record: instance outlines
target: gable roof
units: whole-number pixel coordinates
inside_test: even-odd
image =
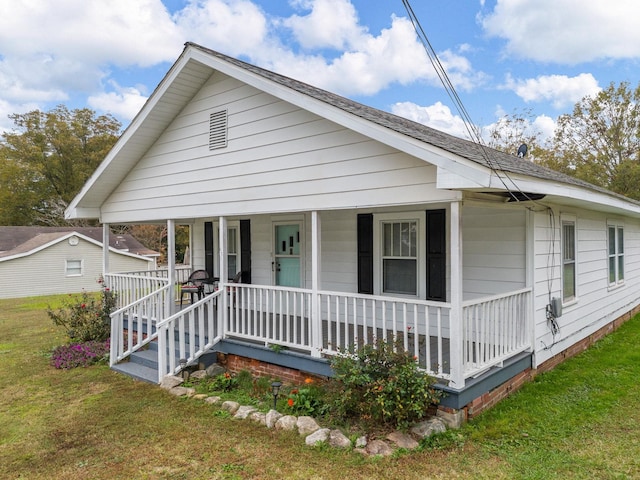
[[[102,228],[94,227],[52,227],[30,226],[0,226],[0,258],[22,256],[39,250],[49,245],[66,239],[76,234],[97,245],[102,245]],[[118,235],[111,233],[110,238],[110,248],[121,253],[127,253],[132,255],[148,257],[158,257],[159,253],[147,248],[130,234]]]
[[[99,208],[109,195],[121,182],[135,163],[154,143],[164,130],[216,70],[282,99],[407,153],[435,164],[441,170],[453,174],[453,180],[439,182],[438,187],[452,189],[494,192],[513,190],[531,191],[568,200],[586,201],[640,216],[640,203],[605,189],[508,154],[459,138],[407,119],[354,101],[308,84],[239,60],[188,41],[182,53],[111,151],[66,210],[66,218],[99,218]]]

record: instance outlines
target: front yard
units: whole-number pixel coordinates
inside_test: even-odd
[[[533,479],[564,478],[639,478],[640,472],[640,320],[638,316],[588,351],[538,379],[458,432],[449,432],[425,445],[420,451],[384,459],[366,458],[355,452],[319,447],[308,448],[297,434],[269,430],[251,423],[227,418],[205,403],[177,398],[152,385],[140,383],[111,371],[104,365],[60,371],[49,366],[48,353],[67,338],[47,317],[46,306],[61,301],[61,297],[0,300],[0,478],[59,479],[207,479],[284,478],[290,479],[449,478]]]

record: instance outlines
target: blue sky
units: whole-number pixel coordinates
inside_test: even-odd
[[[420,122],[463,137],[464,128],[460,116],[435,74],[407,16],[402,0],[63,0],[35,2],[0,0],[0,131],[13,127],[7,115],[37,109],[48,110],[61,103],[71,108],[89,107],[101,113],[111,113],[126,127],[181,52],[187,40]],[[635,88],[640,80],[640,30],[636,25],[640,12],[638,0],[579,1],[569,0],[411,0],[411,4],[475,125],[488,127],[506,113],[532,111],[534,128],[546,136],[551,135],[558,115],[571,112],[575,103],[586,95],[593,95],[613,82],[627,81]]]

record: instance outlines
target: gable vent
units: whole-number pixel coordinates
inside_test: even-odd
[[[227,120],[228,116],[227,110],[210,113],[209,145],[209,150],[224,148],[227,146]]]

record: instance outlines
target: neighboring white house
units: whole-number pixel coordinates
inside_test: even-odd
[[[415,354],[421,366],[440,378],[447,393],[444,405],[474,414],[539,369],[544,369],[599,337],[618,320],[627,318],[640,304],[640,203],[542,167],[524,159],[489,149],[190,43],[66,212],[69,218],[97,218],[105,225],[165,221],[171,236],[176,224],[190,224],[192,267],[206,270],[223,283],[241,271],[241,283],[221,288],[186,310],[176,313],[167,296],[176,268],[170,263],[168,281],[157,284],[154,312],[145,314],[137,297],[131,298],[130,314],[149,321],[157,331],[146,339],[172,344],[178,330],[179,356],[193,363],[208,348],[321,374],[327,359],[341,348],[379,338],[396,338]],[[160,375],[180,369],[162,346],[159,350]],[[116,363],[141,345],[124,345],[116,338],[111,360]],[[112,264],[106,278],[117,289],[124,283]],[[114,318],[114,335],[121,331],[124,318]],[[286,348],[290,355],[272,353],[272,344]]]
[[[103,259],[102,228],[73,227],[0,226],[0,298],[10,298],[69,293],[78,293],[82,291],[98,291],[102,286],[97,282],[102,275]],[[118,271],[127,271],[154,270],[157,253],[144,247],[130,235],[112,235],[110,237],[109,264]]]

